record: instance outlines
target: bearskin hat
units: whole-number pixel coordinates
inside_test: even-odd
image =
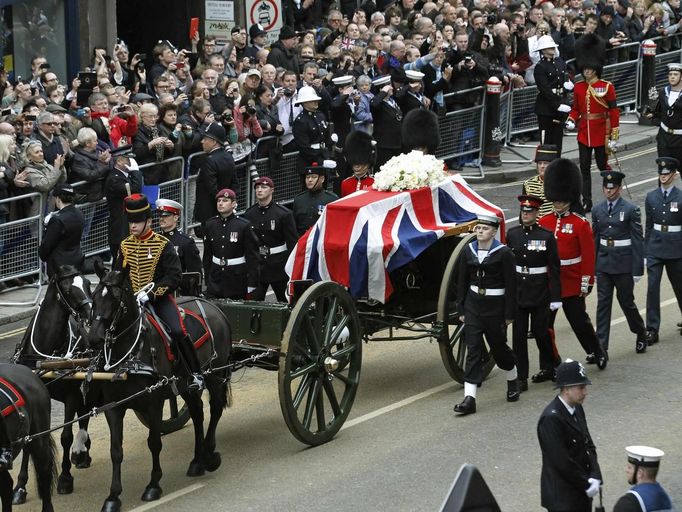
[[[375,151],[372,138],[368,133],[361,131],[352,131],[346,138],[344,146],[344,155],[349,166],[366,164],[374,165],[375,161]]]
[[[570,160],[563,158],[558,158],[549,163],[545,171],[544,178],[544,188],[545,196],[547,201],[566,201],[572,203],[579,201],[582,190],[582,177],[578,166]]]
[[[585,68],[594,69],[600,78],[606,61],[606,50],[604,40],[595,34],[584,34],[576,41],[575,45],[576,65],[581,74]]]
[[[408,152],[420,148],[425,148],[429,154],[434,154],[440,143],[440,135],[437,115],[432,111],[420,108],[412,110],[406,115],[403,121],[401,130],[403,151]]]

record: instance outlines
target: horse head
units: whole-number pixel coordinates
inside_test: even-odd
[[[71,315],[76,321],[80,329],[87,333],[90,325],[92,310],[92,306],[91,283],[79,270],[72,266],[68,265],[57,267],[53,280],[57,287],[60,299],[64,302]]]
[[[94,349],[101,348],[106,340],[115,340],[116,334],[126,329],[133,320],[141,314],[130,284],[127,278],[128,268],[122,270],[112,270],[100,276],[100,282],[96,288],[93,297],[92,323],[90,327],[89,345]]]

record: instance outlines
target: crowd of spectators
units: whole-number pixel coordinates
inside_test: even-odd
[[[140,164],[156,163],[201,151],[201,131],[208,123],[221,122],[226,129],[228,146],[236,163],[251,154],[259,137],[277,135],[279,144],[262,145],[260,157],[276,150],[289,152],[297,149],[291,128],[302,107],[295,102],[298,89],[310,85],[321,99],[319,111],[340,130],[360,129],[373,133],[374,128],[370,103],[377,90],[371,81],[390,74],[393,88],[416,87],[425,98],[423,106],[442,113],[476,104],[480,96],[460,93],[484,84],[489,77],[497,76],[506,87],[522,87],[533,83],[533,67],[540,57],[533,46],[540,35],[550,34],[558,45],[559,55],[566,60],[573,58],[575,39],[593,31],[606,41],[610,62],[628,58],[629,50],[618,51],[629,42],[676,34],[682,25],[680,0],[650,3],[646,0],[605,0],[605,4],[587,0],[544,1],[531,5],[519,0],[472,0],[467,5],[460,0],[400,0],[393,2],[367,0],[358,7],[356,1],[290,0],[284,1],[284,25],[276,42],[269,46],[266,32],[259,26],[232,28],[230,41],[220,47],[213,37],[195,37],[186,50],[162,40],[149,51],[151,66],[146,66],[142,53],[132,54],[121,39],[112,49],[94,48],[88,70],[93,80],[84,85],[79,77],[58,76],[44,57],[36,54],[25,78],[13,83],[0,71],[0,199],[36,192],[46,198],[58,182],[87,182],[78,189],[86,200],[102,199],[101,181],[111,169],[112,150],[130,144]],[[0,204],[0,223],[37,213],[40,203],[35,195],[24,201]],[[155,184],[182,176],[182,161],[144,169],[145,184]],[[671,37],[658,41],[661,51],[680,49],[678,38]],[[420,86],[405,81],[405,71],[420,71],[424,76]],[[336,87],[333,78],[352,75],[353,84]]]

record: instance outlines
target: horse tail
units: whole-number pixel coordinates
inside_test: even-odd
[[[56,481],[58,469],[56,464],[57,452],[56,445],[51,434],[47,434],[39,437],[32,441],[28,446],[35,469],[37,486],[39,495],[42,500],[46,501],[51,499],[54,483]]]

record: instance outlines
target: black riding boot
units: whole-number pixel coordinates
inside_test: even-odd
[[[190,388],[199,391],[204,388],[204,381],[199,360],[192,342],[189,336],[184,336],[178,345],[179,350],[191,375]]]
[[[0,414],[0,470],[12,470],[13,454],[11,447],[11,442],[7,433],[5,419]]]

